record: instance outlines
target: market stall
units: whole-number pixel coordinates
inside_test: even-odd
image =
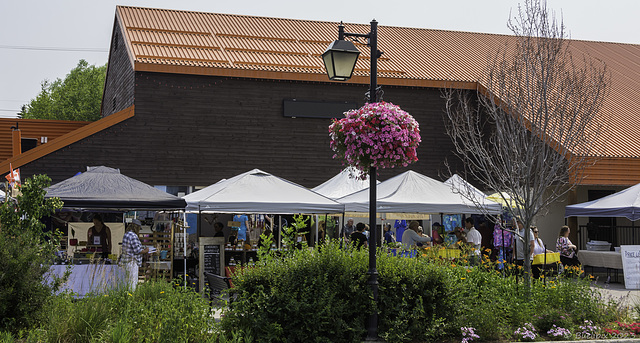
[[[501,214],[502,208],[498,203],[489,202],[478,205],[465,198],[460,194],[453,191],[450,186],[413,171],[408,171],[378,184],[377,193],[376,212],[381,213],[430,213],[434,214],[443,213],[478,213]],[[345,205],[345,212],[369,212],[369,193],[366,189],[338,199],[336,200]]]
[[[358,172],[354,167],[347,167],[330,179],[310,190],[334,200],[359,191],[369,188],[370,182],[368,176],[364,179],[357,178]],[[325,236],[333,239],[337,239],[339,235],[340,229],[344,225],[345,217],[356,217],[360,214],[346,213],[340,216],[317,215],[316,221],[323,223],[325,231]],[[380,184],[380,180],[376,180],[376,184]]]
[[[222,180],[203,189],[183,197],[187,204],[186,211],[200,214],[199,219],[205,213],[230,213],[256,215],[274,214],[321,213],[343,213],[344,205],[299,185],[258,169],[254,169],[228,179]],[[221,254],[220,259],[228,266],[228,260],[225,256],[225,250],[223,246],[215,248],[210,244],[209,250]],[[243,255],[246,250],[257,249],[254,245],[242,245],[239,250]],[[261,231],[265,226],[256,225],[256,227],[249,227],[246,229]],[[203,275],[204,269],[200,268],[201,289],[203,289]],[[250,220],[250,226],[254,226],[251,223],[260,223],[260,220]],[[216,272],[221,275],[223,268],[219,268]],[[274,222],[271,227],[276,227]],[[205,264],[202,260],[200,265]],[[281,223],[277,227],[282,227]]]
[[[377,214],[386,219],[397,219],[392,227],[395,227],[397,240],[400,241],[406,225],[406,220],[428,219],[432,215],[444,214],[501,214],[501,206],[495,202],[481,200],[478,205],[466,198],[451,186],[413,171],[407,171],[381,183],[377,187],[377,193],[376,210]],[[367,215],[369,208],[369,190],[363,190],[336,200],[344,204],[346,213],[360,213]]]
[[[159,248],[157,255],[151,256],[150,262],[167,262],[172,266],[173,259],[172,253],[161,254],[164,250],[171,253],[174,240],[174,233],[182,231],[179,219],[180,215],[176,211],[183,211],[186,205],[184,200],[139,181],[121,174],[119,170],[103,166],[87,167],[87,171],[74,176],[47,188],[46,198],[59,197],[64,203],[61,211],[79,213],[93,212],[104,213],[122,213],[130,211],[152,211],[156,213],[163,211],[173,211],[175,214],[162,216],[162,221],[153,219],[143,225],[143,230],[139,235],[142,243]],[[63,259],[68,263],[85,264],[90,261],[94,264],[103,265],[117,261],[120,250],[119,244],[122,240],[125,223],[105,223],[111,230],[112,252],[107,260],[101,260],[94,255],[90,249],[83,251],[92,242],[86,242],[87,228],[94,224],[69,221],[65,223],[68,229],[67,240],[67,254],[69,258]],[[161,270],[166,269],[167,263],[158,263],[147,265],[140,269],[143,277],[149,271]],[[83,277],[93,277],[96,273],[78,273],[77,280]],[[90,284],[96,280],[83,280],[84,284]],[[82,285],[80,281],[74,281],[71,285]],[[151,268],[156,265],[160,267]]]

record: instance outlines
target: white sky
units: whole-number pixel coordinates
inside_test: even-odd
[[[374,18],[381,25],[489,33],[510,34],[506,26],[510,11],[516,12],[519,0],[448,0],[443,1],[417,0],[368,1],[328,0],[315,2],[299,0],[237,0],[233,1],[211,0],[54,0],[2,0],[0,6],[0,117],[14,117],[22,105],[27,103],[39,93],[41,81],[62,78],[83,58],[91,64],[102,65],[107,62],[109,44],[114,21],[116,4],[146,7],[261,16],[367,24]],[[572,38],[577,39],[640,44],[640,1],[634,0],[615,1],[589,0],[548,0],[547,6],[562,16]]]

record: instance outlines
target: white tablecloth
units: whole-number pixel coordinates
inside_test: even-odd
[[[582,264],[594,267],[600,267],[614,269],[623,269],[621,253],[617,252],[607,251],[594,251],[582,250],[578,252],[578,258]]]
[[[108,290],[116,288],[125,285],[125,275],[124,271],[120,266],[114,265],[89,264],[87,265],[71,265],[71,273],[68,280],[62,287],[61,291],[70,291],[74,293],[79,297],[82,297],[89,293],[104,293]],[[50,273],[59,277],[63,275],[68,265],[53,265],[50,269]],[[52,277],[48,275],[47,281],[51,283]]]

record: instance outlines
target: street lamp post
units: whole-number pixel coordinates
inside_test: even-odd
[[[359,37],[366,38],[371,51],[370,82],[370,87],[368,93],[368,102],[378,102],[377,85],[377,60],[383,53],[377,49],[377,22],[375,19],[371,21],[371,31],[367,34],[350,33],[344,32],[344,25],[340,22],[339,29],[339,38],[331,44],[322,56],[330,80],[345,81],[352,77],[357,59],[360,53],[350,41],[345,41],[344,37]],[[377,302],[378,296],[378,274],[376,266],[377,235],[376,220],[376,167],[371,165],[369,174],[370,186],[370,207],[369,212],[370,224],[369,247],[369,278],[368,283],[372,290],[374,301]],[[367,323],[367,340],[373,340],[377,339],[377,325],[378,318],[376,310],[370,316]]]

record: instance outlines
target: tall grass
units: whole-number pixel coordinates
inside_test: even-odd
[[[76,299],[70,294],[55,296],[47,306],[41,319],[41,324],[37,330],[38,340],[45,342],[199,342],[205,342],[215,338],[214,322],[208,302],[192,290],[166,282],[147,282],[139,285],[135,292],[119,289],[100,295],[89,296],[82,299]]]

